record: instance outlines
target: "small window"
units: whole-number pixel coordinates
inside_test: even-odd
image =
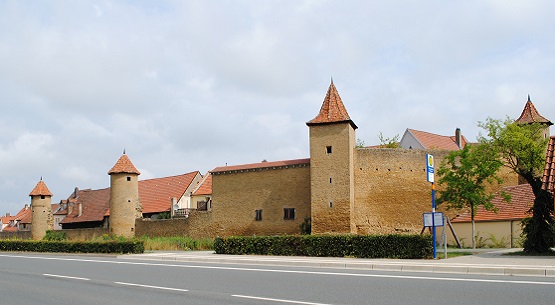
[[[332,208],[333,207],[333,203],[331,200],[329,203],[329,207]]]
[[[41,195],[41,199],[45,199],[45,195]]]
[[[257,221],[261,221],[262,219],[262,210],[255,210],[255,220]]]
[[[326,152],[327,154],[331,154],[332,152],[332,146],[327,146],[326,148]]]
[[[284,220],[294,220],[295,218],[295,209],[293,208],[284,208]]]
[[[332,178],[330,176],[329,181],[330,185],[332,182]]]
[[[127,181],[131,181],[131,177],[128,176],[127,179]]]

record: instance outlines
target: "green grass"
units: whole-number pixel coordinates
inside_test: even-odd
[[[214,250],[214,240],[209,238],[201,239],[193,239],[189,237],[150,237],[145,236],[137,238],[144,242],[145,247],[145,251],[153,250],[174,251],[204,250]]]
[[[452,258],[456,257],[473,255],[474,254],[473,252],[463,251],[457,251],[453,252],[448,252],[447,254],[447,258]],[[443,259],[444,257],[444,256],[443,252],[438,252],[437,254],[438,258]]]

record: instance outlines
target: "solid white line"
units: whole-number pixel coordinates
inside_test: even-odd
[[[527,281],[505,280],[462,278],[434,277],[416,276],[393,275],[371,274],[343,273],[312,271],[290,270],[268,269],[243,268],[235,267],[205,266],[187,265],[169,264],[155,263],[137,262],[115,261],[96,260],[86,259],[75,259],[55,257],[40,257],[17,255],[4,255],[0,254],[0,257],[8,257],[32,259],[54,260],[83,262],[104,263],[129,265],[160,266],[178,268],[214,269],[219,270],[247,271],[258,272],[290,273],[297,274],[329,275],[340,276],[366,277],[383,278],[411,279],[422,280],[452,281],[469,282],[499,283],[518,284],[549,285],[555,285],[555,282]]]
[[[307,302],[290,300],[278,299],[259,297],[250,296],[240,295],[231,295],[234,297],[243,298],[260,300],[269,301],[279,302],[286,303],[302,304],[311,305],[330,305],[328,304],[321,303]]]
[[[44,276],[60,278],[72,279],[88,281],[91,279],[85,278],[75,277],[59,275],[49,274],[43,274]]]
[[[183,289],[175,288],[156,286],[146,285],[130,283],[120,282],[114,282],[117,284],[129,286],[133,286],[140,287],[156,289],[166,290],[177,291],[186,292],[189,290]]]

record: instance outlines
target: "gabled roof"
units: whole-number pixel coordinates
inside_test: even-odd
[[[73,204],[72,210],[61,222],[62,224],[71,223],[87,222],[102,221],[104,218],[104,214],[109,210],[110,188],[104,188],[106,189],[92,190],[79,190],[78,196]],[[82,204],[82,213],[79,217],[79,204]]]
[[[194,196],[211,195],[212,193],[212,175],[209,173],[207,173],[192,192]]]
[[[422,131],[411,129],[407,129],[406,133],[407,132],[413,135],[422,146],[426,149],[456,150],[460,149],[456,142],[456,136],[444,136]],[[469,141],[461,134],[461,147],[464,147]]]
[[[108,173],[109,175],[113,174],[124,173],[135,174],[140,175],[140,172],[138,171],[130,160],[125,153],[124,153],[110,170]]]
[[[332,81],[329,87],[326,95],[320,110],[318,114],[315,118],[305,124],[309,125],[307,126],[322,124],[328,124],[333,123],[346,122],[350,123],[353,128],[356,129],[358,128],[350,118],[337,90]]]
[[[197,171],[181,175],[154,179],[139,181],[139,195],[143,208],[143,213],[156,213],[170,211],[171,207],[172,198],[180,199],[191,184],[197,175],[201,174]]]
[[[172,198],[181,198],[196,176],[201,174],[198,171],[175,176],[138,181],[139,195],[144,214],[165,212],[170,211]],[[102,221],[104,217],[110,215],[109,207],[110,193],[110,188],[96,190],[79,190],[72,212],[63,219],[61,223],[73,223],[97,221]],[[82,215],[78,216],[79,210],[77,205],[82,204]]]
[[[268,162],[262,162],[258,163],[229,166],[218,167],[209,172],[214,173],[219,173],[239,171],[254,170],[268,168],[274,169],[275,168],[286,168],[299,165],[306,165],[310,164],[310,158],[305,159],[287,160],[282,161]]]
[[[531,187],[528,183],[515,186],[505,187],[499,192],[495,194],[495,196],[492,200],[492,202],[497,209],[497,213],[494,211],[487,211],[481,206],[477,209],[475,217],[475,221],[495,221],[520,220],[530,215],[528,213],[533,204],[534,198],[535,198]],[[457,216],[451,221],[455,223],[467,222],[471,222],[471,217],[470,212],[466,212]],[[500,192],[503,191],[511,196],[510,202],[506,202]]]
[[[533,104],[530,99],[530,96],[528,96],[528,99],[522,112],[520,116],[516,121],[516,122],[525,124],[528,123],[542,123],[550,125],[553,125],[553,123],[547,119],[540,115]]]
[[[30,192],[29,196],[42,196],[40,195],[49,196],[53,196],[53,195],[48,188],[42,179],[41,177],[41,179],[37,184],[34,189]]]
[[[547,151],[546,162],[542,179],[542,184],[543,182],[542,188],[551,192],[551,193],[555,193],[555,136],[552,136],[549,141]]]

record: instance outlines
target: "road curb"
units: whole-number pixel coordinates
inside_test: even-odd
[[[157,261],[167,261],[197,263],[239,264],[246,265],[273,266],[301,267],[314,268],[327,268],[338,269],[390,271],[440,273],[463,274],[490,275],[525,276],[546,277],[555,277],[555,268],[534,267],[485,265],[481,264],[460,264],[438,263],[435,261],[429,263],[413,262],[415,263],[399,262],[352,262],[354,261],[343,262],[330,260],[326,261],[312,261],[308,258],[302,259],[271,257],[258,258],[254,257],[202,257],[171,255],[158,255],[140,254],[138,255],[126,255],[118,256],[118,258],[123,259]]]

